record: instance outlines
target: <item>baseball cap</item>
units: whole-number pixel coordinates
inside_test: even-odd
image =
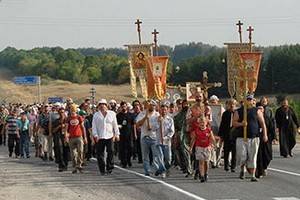
[[[246,99],[249,100],[253,100],[254,99],[254,95],[252,94],[248,94],[250,95],[247,95]]]

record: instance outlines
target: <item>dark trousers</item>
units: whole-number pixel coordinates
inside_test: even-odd
[[[143,162],[142,153],[140,139],[141,141],[141,135],[139,135],[141,134],[137,135],[137,139],[133,141],[133,152],[132,154],[134,161],[137,156],[138,159],[138,163],[142,163]]]
[[[30,140],[29,136],[29,132],[27,129],[26,131],[22,131],[20,135],[20,153],[22,157],[25,155],[28,157],[29,155],[29,141],[30,143],[29,139]]]
[[[5,128],[3,124],[1,125],[0,126],[0,145],[4,145],[5,147],[6,143],[6,136],[5,131],[2,130]]]
[[[8,137],[8,147],[9,153],[11,156],[13,152],[15,149],[15,155],[18,156],[20,155],[20,140],[18,136],[17,138],[17,134],[9,134]]]
[[[131,166],[131,161],[132,151],[131,140],[130,136],[125,136],[121,135],[120,137],[119,146],[119,153],[122,167],[126,167],[127,165]]]
[[[69,155],[69,151],[70,153],[69,147],[65,144],[64,139],[64,135],[61,133],[56,133],[53,135],[54,145],[54,152],[56,161],[58,165],[59,169],[66,169],[68,165]]]
[[[236,165],[236,145],[235,141],[226,141],[225,139],[224,144],[224,167],[225,169],[229,169],[229,154],[231,151],[231,162],[230,167],[231,169],[235,169]]]
[[[93,150],[92,141],[90,136],[88,132],[87,133],[87,144],[85,145],[86,147],[85,146],[86,150],[85,153],[85,157],[88,161],[91,157],[92,159],[93,154]]]
[[[111,171],[114,167],[113,158],[113,143],[112,138],[110,139],[101,139],[97,142],[96,147],[97,158],[98,164],[99,169],[101,173],[105,173],[105,165],[107,171]],[[106,149],[107,155],[106,162],[105,164],[104,157],[104,151],[106,147]]]

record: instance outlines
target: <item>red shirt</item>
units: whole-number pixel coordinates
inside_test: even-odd
[[[196,147],[201,147],[205,148],[210,146],[210,139],[211,129],[209,128],[204,129],[206,130],[201,130],[198,124],[199,123],[193,123],[192,129],[194,132],[196,137],[195,144]]]
[[[77,115],[78,116],[70,116],[68,122],[68,129],[69,137],[72,138],[79,137],[83,136],[83,131],[82,133],[81,125],[83,121],[82,117]]]

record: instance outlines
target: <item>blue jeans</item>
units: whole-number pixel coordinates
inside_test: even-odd
[[[26,131],[22,131],[20,135],[20,153],[23,158],[24,154],[25,153],[28,158],[29,154],[29,132],[27,129]]]
[[[155,171],[159,169],[158,163],[157,160],[157,155],[156,140],[146,136],[146,137],[141,138],[141,146],[143,161],[143,166],[145,174],[149,174],[151,170],[150,165],[150,161],[149,157],[150,151],[151,149],[153,156],[153,166]]]
[[[172,154],[171,150],[171,146],[167,145],[158,144],[157,146],[156,144],[157,152],[157,157],[159,168],[159,172],[161,173],[166,171],[170,168],[171,164]]]

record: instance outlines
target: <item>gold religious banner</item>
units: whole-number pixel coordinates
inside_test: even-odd
[[[238,76],[241,78],[238,80],[239,84],[239,89],[240,91],[244,91],[246,87],[245,82],[246,79],[248,81],[247,85],[248,93],[253,94],[255,91],[257,87],[259,70],[262,57],[262,53],[260,52],[242,52],[244,53],[240,53],[240,56],[241,66],[238,71]]]
[[[169,57],[167,56],[150,56],[152,57],[148,57],[147,62],[148,60],[147,71],[147,85],[148,97],[150,98],[154,98],[160,100],[164,99],[166,94],[166,89],[167,83],[166,85],[167,73],[167,66]]]
[[[136,88],[137,82],[137,77],[139,80],[142,94],[143,98],[148,99],[147,86],[147,66],[148,62],[147,61],[148,57],[152,55],[152,44],[134,44],[132,45],[126,45],[124,46],[128,47],[128,53],[129,51],[128,57],[130,65],[130,79],[132,95],[136,98],[137,98],[137,86]]]
[[[237,81],[236,83],[238,69],[241,64],[240,58],[239,55],[242,52],[246,52],[250,51],[250,47],[249,43],[225,43],[226,46],[227,44],[227,77],[228,91],[231,97],[238,96],[236,93],[237,87]]]

